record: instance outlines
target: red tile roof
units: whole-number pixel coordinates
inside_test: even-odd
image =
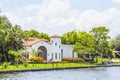
[[[44,39],[32,38],[30,38],[22,44],[25,46],[31,46],[36,43],[43,41],[50,44],[50,42],[48,40]]]
[[[60,38],[62,37],[58,35],[55,35],[51,36],[51,38]]]

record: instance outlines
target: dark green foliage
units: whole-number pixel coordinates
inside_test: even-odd
[[[50,38],[48,34],[44,33],[40,33],[37,31],[33,29],[29,30],[24,31],[24,35],[28,37],[28,38],[32,37],[33,38],[46,39],[49,41],[50,41]]]
[[[96,56],[97,55],[105,56],[106,55],[110,55],[111,54],[111,50],[110,45],[108,39],[109,41],[110,37],[109,35],[108,37],[109,29],[107,29],[107,28],[103,26],[101,26],[97,27],[91,28],[93,29],[89,32],[93,35],[94,39],[94,47],[93,45],[94,51],[93,50],[94,54],[92,54]]]
[[[15,50],[16,51],[23,48],[23,41],[25,37],[23,34],[23,32],[21,28],[19,28],[21,27],[17,25],[13,26],[5,16],[0,16],[0,51],[1,59],[2,63],[4,61],[10,61],[10,58],[12,59],[11,60],[15,58],[14,57],[10,57],[9,53],[8,55],[8,51],[10,50]]]
[[[77,41],[77,32],[74,30],[71,31],[66,33],[62,35],[62,44],[69,44],[74,45]]]
[[[81,32],[78,32],[74,30],[66,33],[64,35],[63,33],[62,39],[62,43],[65,44],[69,44],[74,45],[73,50],[75,52],[77,52],[79,57],[81,57],[86,54],[86,53],[91,55],[92,57],[93,58],[97,56],[101,56],[105,57],[103,56],[107,57],[105,56],[109,57],[111,54],[111,48],[108,40],[110,39],[110,36],[108,36],[109,29],[105,28],[107,27],[102,26],[98,26],[98,27],[91,28],[93,29],[89,32],[91,33],[83,32],[85,31]]]
[[[0,14],[0,29],[3,29],[10,28],[12,25],[6,16],[1,16]]]
[[[78,39],[76,43],[73,48],[74,51],[77,52],[79,57],[82,57],[84,53],[90,53],[88,54],[92,53],[93,50],[94,40],[93,36],[86,32],[79,32],[78,35]]]

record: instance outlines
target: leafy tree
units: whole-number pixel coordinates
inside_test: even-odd
[[[6,16],[4,16],[0,15],[0,29],[3,29],[10,28],[12,25]]]
[[[39,32],[33,29],[29,30],[24,31],[24,35],[26,35],[28,37],[38,38],[39,36]]]
[[[8,53],[14,56],[15,58],[16,64],[17,69],[18,67],[19,55],[19,53],[20,51],[9,50]]]
[[[7,40],[6,36],[8,33],[8,28],[9,30],[12,26],[12,25],[6,16],[4,16],[0,15],[0,53],[2,57],[1,59],[2,61],[6,61],[7,63],[7,59],[6,55],[7,57],[6,50],[6,46],[5,48],[6,40]]]
[[[62,35],[62,44],[69,44],[74,45],[76,43],[77,39],[77,32],[74,30],[71,31],[66,33]]]
[[[48,39],[46,40],[50,41],[50,38],[48,34],[44,33],[40,33],[37,31],[33,29],[29,30],[24,31],[24,35],[27,35],[25,36],[29,38],[30,37],[42,39]]]
[[[0,30],[0,34],[1,32],[0,37],[0,53],[2,57],[1,59],[3,62],[3,60],[7,62],[7,60],[6,56],[7,56],[5,52],[6,48],[5,46],[6,42],[6,40],[5,36],[7,35],[7,31],[3,30]]]
[[[11,61],[9,60],[12,59],[14,60],[14,58],[11,58],[13,57],[8,55],[8,51],[11,50],[17,51],[21,49],[23,49],[24,45],[23,47],[23,41],[25,38],[24,34],[23,36],[23,31],[21,29],[18,25],[14,25],[16,26],[10,28],[8,31],[6,36],[4,37],[6,38],[5,41],[4,48],[2,49],[5,49],[5,53],[7,58],[7,61]]]
[[[6,45],[7,47],[8,45],[8,50],[12,50],[11,49],[16,51],[22,49],[23,49],[23,44],[22,44],[25,37],[23,34],[23,32],[20,27],[16,25],[16,26],[13,27],[8,30],[8,34],[6,36],[7,40],[5,41],[7,42]]]
[[[119,34],[113,39],[112,39],[110,43],[111,43],[111,45],[112,49],[116,51],[120,51],[120,34]]]
[[[48,39],[46,40],[50,41],[50,38],[48,34],[44,33],[39,33],[39,37],[37,38],[42,39]]]
[[[73,49],[76,53],[77,52],[79,57],[83,56],[84,53],[89,53],[90,54],[93,50],[94,39],[93,36],[86,32],[79,32],[78,36],[78,40],[74,46]]]
[[[110,39],[110,36],[108,36],[109,31],[110,30],[103,26],[99,26],[97,27],[91,28],[93,29],[89,32],[93,35],[94,39],[95,42],[94,43],[93,49],[94,47],[94,53],[92,55],[93,58],[99,56],[97,55],[106,56],[110,55],[111,51],[111,50],[108,39]]]
[[[21,28],[19,28],[21,27],[17,25],[13,26],[12,25],[6,17],[2,16],[0,16],[0,53],[2,56],[2,61],[6,61],[6,62],[10,60],[10,57],[8,53],[9,50],[15,50],[16,51],[23,48],[23,44],[22,46],[23,42],[23,41],[25,37],[23,34],[23,32]]]

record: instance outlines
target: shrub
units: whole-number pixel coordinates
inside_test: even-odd
[[[62,61],[73,62],[83,62],[86,61],[82,58],[63,58]]]
[[[8,62],[4,62],[2,66],[3,66],[4,70],[5,69],[9,66],[9,63]]]
[[[51,61],[51,63],[61,63],[61,61]]]
[[[28,62],[24,62],[23,64],[25,68],[28,66]]]
[[[94,60],[87,58],[83,59],[87,62],[92,62]]]
[[[60,63],[67,63],[67,61],[63,61]]]
[[[28,59],[32,62],[43,62],[43,58],[42,57],[38,57],[34,56],[36,57],[31,57]]]
[[[102,62],[98,62],[97,65],[102,65],[104,63]]]

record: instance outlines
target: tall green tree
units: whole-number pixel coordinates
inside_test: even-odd
[[[25,30],[24,32],[24,36],[25,35],[28,37],[38,38],[39,36],[39,32],[33,29],[29,30]]]
[[[14,26],[8,30],[8,33],[6,37],[7,39],[7,43],[6,47],[7,45],[9,50],[13,50],[17,51],[18,50],[23,49],[24,45],[23,47],[23,40],[26,39],[25,35],[23,34],[23,30],[19,27],[21,26],[16,25]]]
[[[62,35],[62,44],[69,44],[74,45],[77,41],[77,32],[74,30],[71,31],[66,33]]]
[[[4,16],[0,15],[0,29],[3,29],[10,28],[12,25],[6,16]]]
[[[42,39],[48,39],[46,40],[50,41],[50,38],[48,34],[44,33],[40,33],[37,31],[33,29],[29,30],[25,30],[24,32],[24,35],[27,35],[25,36],[29,38],[30,37]]]
[[[119,34],[113,39],[112,39],[110,43],[111,43],[111,45],[112,49],[116,51],[120,51],[120,34]]]
[[[12,25],[6,16],[4,16],[0,15],[0,53],[2,57],[1,58],[2,61],[7,61],[6,47],[5,46],[7,38],[6,37],[8,33],[8,28],[9,30],[12,26]]]
[[[44,33],[39,33],[39,37],[37,38],[42,39],[48,39],[46,40],[50,41],[50,38],[48,34]]]
[[[6,49],[4,51],[6,52],[3,54],[6,54],[7,61],[11,61],[9,60],[12,59],[14,60],[14,57],[10,56],[9,57],[8,51],[11,50],[17,51],[24,48],[23,43],[23,39],[24,41],[25,37],[21,28],[19,27],[21,26],[16,25],[12,27],[8,30],[8,31],[6,36],[4,37],[5,39],[6,44],[5,42],[4,45],[3,49]]]
[[[13,26],[6,17],[2,16],[0,16],[0,54],[2,55],[2,59],[0,60],[5,61],[9,61],[11,59],[8,53],[9,50],[15,50],[16,51],[23,48],[23,41],[25,37],[24,37],[22,29],[21,30],[20,26],[17,25]]]
[[[92,30],[90,32],[94,38],[94,44],[93,48],[94,48],[93,58],[98,56],[99,55],[103,56],[107,56],[111,54],[111,50],[110,45],[108,40],[110,39],[110,36],[108,36],[109,30],[110,29],[108,29],[104,26],[100,26],[92,28]]]
[[[77,52],[79,57],[83,56],[84,52],[85,53],[91,54],[93,50],[94,40],[93,36],[90,34],[86,32],[79,32],[78,37],[78,41],[76,43],[73,48],[74,51]]]

